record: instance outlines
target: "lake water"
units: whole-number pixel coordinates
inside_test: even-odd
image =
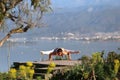
[[[41,50],[49,50],[53,49],[57,47],[63,47],[67,49],[78,50],[80,50],[80,54],[76,54],[72,55],[72,59],[74,60],[79,58],[84,55],[90,55],[95,52],[105,50],[106,54],[109,51],[113,51],[113,50],[118,52],[120,51],[116,49],[120,47],[119,41],[90,41],[92,42],[87,41],[83,41],[67,40],[39,40],[41,41],[25,42],[10,42],[6,43],[3,47],[0,48],[0,71],[3,72],[8,70],[8,54],[10,54],[10,64],[13,64],[13,62],[17,62],[34,61],[39,61],[45,59],[43,60],[47,60],[48,58],[47,54],[46,56],[42,56],[40,53]]]

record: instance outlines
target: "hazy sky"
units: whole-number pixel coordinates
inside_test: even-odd
[[[89,5],[87,6],[92,5],[105,5],[118,6],[120,5],[120,0],[52,0],[52,6],[55,7],[63,8],[66,7],[70,7],[68,8],[75,7],[84,6]]]

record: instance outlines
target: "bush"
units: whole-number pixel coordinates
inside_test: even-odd
[[[113,51],[108,53],[107,57],[104,58],[103,55],[105,54],[103,50],[102,52],[99,52],[93,53],[91,57],[85,56],[84,55],[81,59],[82,63],[81,65],[76,65],[68,70],[69,69],[63,70],[60,71],[59,69],[55,74],[54,73],[51,79],[49,80],[77,80],[75,79],[80,80],[120,80],[120,55]]]
[[[33,76],[34,72],[33,66],[31,62],[28,62],[27,65],[28,66],[20,65],[18,70],[17,70],[14,68],[10,68],[10,70],[6,73],[0,73],[0,80],[33,80]]]

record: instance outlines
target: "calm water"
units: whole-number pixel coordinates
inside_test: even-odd
[[[94,52],[105,50],[106,54],[109,51],[113,51],[113,50],[118,52],[120,52],[116,49],[120,47],[119,41],[92,41],[94,42],[83,41],[67,40],[41,40],[39,41],[35,41],[29,42],[31,41],[25,42],[10,42],[6,43],[3,47],[0,48],[0,71],[3,72],[8,70],[8,55],[10,52],[10,64],[12,65],[13,62],[17,62],[18,61],[22,62],[27,61],[40,61],[42,59],[47,60],[48,58],[48,56],[44,56],[44,58],[40,55],[40,51],[43,50],[50,50],[57,47],[63,47],[68,49],[79,50],[82,52],[80,54],[76,54],[72,55],[72,59],[74,60],[79,58],[83,55],[90,55]]]

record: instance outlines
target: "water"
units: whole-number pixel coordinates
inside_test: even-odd
[[[116,48],[120,48],[120,15],[119,17],[120,12],[118,2],[120,0],[116,0],[116,2],[112,0],[107,1],[101,0],[96,0],[94,4],[93,0],[91,2],[87,0],[75,0],[73,4],[71,1],[73,0],[66,0],[70,2],[68,5],[65,0],[59,0],[58,2],[54,0],[53,2],[53,6],[54,12],[49,13],[45,15],[43,20],[45,25],[47,25],[47,26],[30,30],[26,33],[20,34],[11,35],[13,36],[1,47],[0,48],[0,72],[4,72],[8,70],[9,58],[10,60],[10,65],[12,65],[14,61],[15,62],[35,61],[39,61],[43,59],[46,60],[48,59],[48,56],[46,55],[43,57],[40,53],[41,50],[49,50],[53,49],[57,47],[63,47],[67,49],[78,50],[80,50],[80,54],[76,54],[72,55],[72,59],[75,60],[80,58],[81,56],[86,55],[91,55],[92,53],[100,51],[105,50],[105,54],[106,53],[110,51],[115,51],[119,53],[120,53],[120,51]],[[0,32],[0,39],[5,36],[4,34]],[[62,1],[66,3],[64,6],[62,2]],[[98,2],[102,1],[102,3]]]
[[[57,47],[63,47],[69,49],[76,50],[80,50],[80,54],[76,54],[72,55],[72,58],[73,60],[78,59],[82,56],[85,55],[90,55],[95,52],[105,50],[106,54],[109,51],[113,51],[113,50],[118,52],[120,52],[116,49],[120,47],[119,41],[95,41],[91,42],[87,41],[83,41],[67,40],[39,40],[41,41],[25,42],[10,42],[6,43],[3,47],[0,48],[0,66],[1,64],[0,69],[0,71],[3,72],[8,70],[8,55],[10,50],[10,64],[14,63],[12,62],[17,62],[34,61],[39,61],[45,59],[43,60],[48,60],[48,56],[46,55],[47,56],[42,56],[40,53],[41,50],[50,50]],[[9,47],[10,45],[10,49]]]

